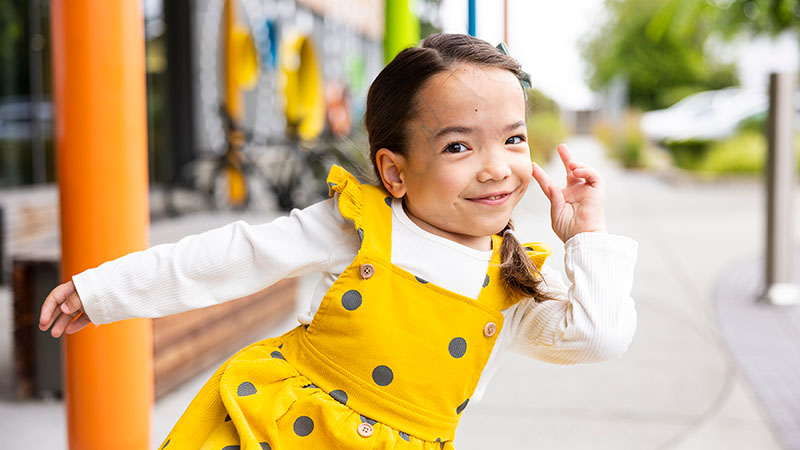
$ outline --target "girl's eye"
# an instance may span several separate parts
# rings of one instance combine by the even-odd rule
[[[517,136],[513,136],[507,139],[506,144],[509,145],[519,144],[523,142],[524,142],[524,138],[522,136],[518,135]]]
[[[462,143],[456,142],[455,143],[451,143],[446,146],[445,151],[449,153],[460,153],[468,150],[468,147]]]

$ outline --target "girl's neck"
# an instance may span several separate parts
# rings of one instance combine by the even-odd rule
[[[492,241],[491,236],[476,236],[453,233],[441,229],[430,224],[421,218],[417,217],[406,208],[405,203],[401,201],[404,212],[411,222],[423,230],[434,235],[439,236],[470,248],[481,251],[487,251],[492,250]]]

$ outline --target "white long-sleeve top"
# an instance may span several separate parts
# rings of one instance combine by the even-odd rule
[[[303,324],[310,323],[325,293],[356,256],[360,243],[351,221],[341,217],[336,197],[316,204],[265,224],[253,225],[240,221],[200,234],[186,237],[173,244],[163,244],[110,261],[72,277],[89,319],[97,324],[138,317],[159,317],[229,301],[258,291],[284,278],[319,272],[321,276],[307,311],[300,314],[297,320]],[[545,265],[542,270],[544,288],[551,300],[540,303],[527,299],[503,311],[505,321],[472,399],[479,400],[496,370],[502,353],[509,349],[546,362],[561,364],[589,363],[615,358],[624,353],[631,341],[636,327],[636,312],[630,295],[638,243],[626,237],[596,233],[581,233],[565,242],[566,284],[559,272]],[[447,289],[471,298],[478,298],[492,252],[476,250],[432,234],[420,228],[407,217],[399,200],[392,203],[392,263],[411,273]]]

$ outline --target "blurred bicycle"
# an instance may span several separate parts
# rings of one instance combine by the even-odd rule
[[[289,211],[294,208],[301,208],[327,197],[328,189],[326,182],[327,173],[332,165],[338,164],[355,173],[361,173],[364,165],[362,134],[354,132],[342,137],[329,132],[314,140],[302,140],[295,135],[280,139],[256,137],[231,118],[224,106],[220,106],[219,113],[225,126],[226,146],[222,152],[202,152],[181,171],[184,184],[191,186],[204,197],[207,207],[216,210],[274,210]]]

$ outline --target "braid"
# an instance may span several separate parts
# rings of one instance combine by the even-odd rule
[[[501,249],[501,264],[500,268],[507,285],[511,288],[512,292],[533,299],[538,303],[550,299],[539,288],[542,278],[539,270],[524,250],[519,242],[513,232],[514,227],[510,219],[508,225],[499,233],[503,238]]]

